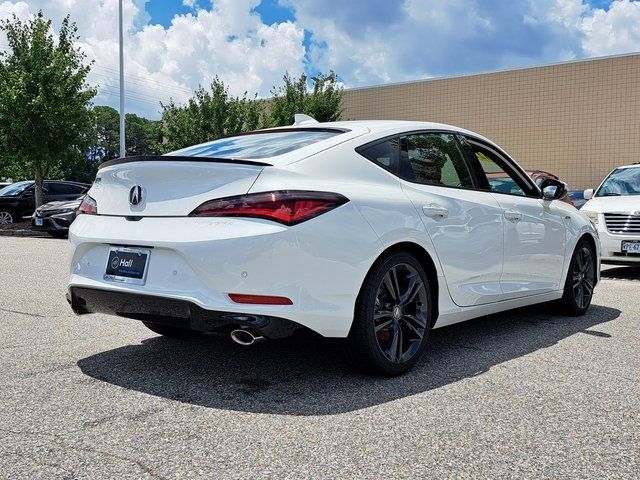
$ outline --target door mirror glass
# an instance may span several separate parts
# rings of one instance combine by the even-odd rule
[[[565,183],[558,180],[552,179],[546,179],[542,182],[541,187],[543,194],[543,198],[546,200],[556,200],[562,198],[567,192],[567,188]]]
[[[588,189],[583,191],[583,197],[585,200],[589,200],[593,198],[594,190],[592,189]]]

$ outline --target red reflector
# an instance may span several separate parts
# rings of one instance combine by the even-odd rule
[[[272,191],[230,197],[208,201],[197,208],[189,215],[193,216],[216,217],[245,217],[262,218],[278,222],[289,226],[297,224],[327,212],[347,202],[348,198],[336,193],[308,191]]]
[[[229,296],[233,302],[237,303],[248,304],[276,305],[292,305],[293,303],[289,298],[276,296],[251,295],[245,294],[238,294],[230,293]]]

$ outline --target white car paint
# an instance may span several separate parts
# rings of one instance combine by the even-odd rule
[[[626,265],[640,265],[640,255],[622,255],[622,241],[640,241],[640,164],[617,167],[609,174],[595,192],[591,189],[585,191],[584,195],[588,200],[580,211],[594,222],[598,231],[602,253],[602,262],[606,263]],[[638,194],[634,195],[608,196],[599,196],[602,187],[612,173],[623,169],[636,178],[636,185],[639,190]],[[605,214],[613,214],[620,221],[608,224],[605,218]]]
[[[475,133],[452,126],[424,122],[364,121],[315,124],[320,128],[342,128],[350,131],[280,156],[263,159],[272,166],[192,161],[180,162],[164,157],[162,161],[117,163],[101,169],[89,194],[97,203],[98,215],[80,215],[70,229],[71,258],[69,286],[134,293],[190,301],[204,309],[274,316],[295,322],[328,337],[346,337],[350,330],[357,296],[369,269],[385,250],[400,244],[417,246],[433,263],[437,278],[438,317],[435,328],[488,314],[561,298],[571,256],[579,239],[586,235],[594,239],[598,236],[591,223],[566,203],[476,190],[417,184],[405,181],[358,154],[355,149],[374,140],[413,131],[443,131],[472,136],[509,158],[497,145]],[[311,190],[341,193],[349,202],[327,213],[290,227],[268,220],[252,218],[196,218],[186,216],[208,199],[275,190]],[[110,245],[152,247],[145,285],[115,283],[103,279]],[[291,299],[292,305],[237,305],[227,295],[233,293],[280,296]],[[127,196],[134,185],[143,186],[146,202],[131,206]],[[446,208],[446,219],[438,215],[437,208]],[[519,166],[514,168],[530,181]]]

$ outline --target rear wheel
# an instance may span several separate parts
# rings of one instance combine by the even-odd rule
[[[415,257],[405,252],[397,252],[388,255],[377,262],[365,280],[357,301],[354,321],[349,335],[345,342],[345,352],[348,360],[354,368],[365,373],[389,376],[399,375],[409,370],[418,360],[424,351],[431,326],[431,292],[427,277],[422,267]]]
[[[592,246],[585,240],[580,240],[573,254],[566,280],[562,299],[558,301],[558,305],[563,313],[572,316],[578,316],[584,314],[588,309],[591,303],[596,280],[596,257]]]
[[[188,328],[184,328],[165,325],[148,322],[143,322],[146,327],[155,333],[171,338],[180,339],[188,339],[200,337],[204,332],[193,330]]]
[[[16,220],[13,213],[10,211],[6,210],[2,210],[1,212],[0,210],[0,225],[5,225],[14,223]]]

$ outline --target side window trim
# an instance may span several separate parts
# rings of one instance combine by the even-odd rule
[[[512,165],[512,161],[507,155],[477,138],[467,135],[463,135],[464,141],[468,143],[470,146],[475,145],[493,154],[496,158],[498,164],[508,175],[512,176],[517,185],[522,189],[525,194],[524,197],[533,198],[541,198],[540,191],[532,180],[527,175],[523,174],[516,168]],[[473,167],[476,176],[480,178],[486,179],[486,175],[475,156],[465,148],[465,152],[468,157]],[[487,191],[494,194],[517,196],[523,196],[515,194],[490,190],[488,183],[481,182],[485,188],[479,188],[483,191]]]

